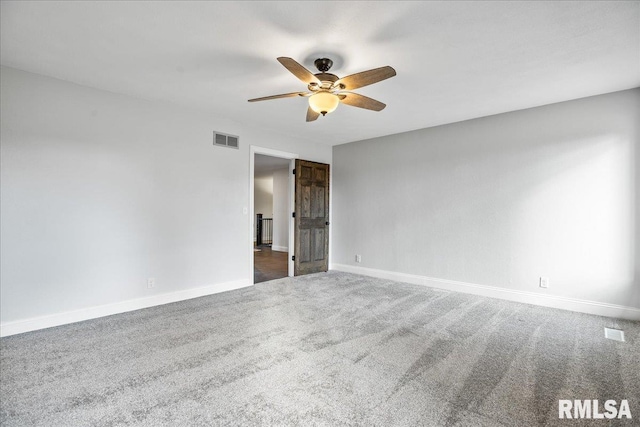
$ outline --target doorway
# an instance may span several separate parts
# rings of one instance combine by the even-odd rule
[[[298,155],[257,147],[251,147],[251,167],[252,171],[251,182],[251,225],[251,237],[252,241],[251,266],[254,283],[258,283],[286,277],[293,276],[293,266],[291,260],[293,249],[292,223],[293,189],[292,171],[293,161]]]
[[[297,154],[250,146],[250,272],[254,284],[283,277],[328,271],[329,245],[329,165],[299,159]]]

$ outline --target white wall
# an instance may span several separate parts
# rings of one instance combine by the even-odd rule
[[[333,222],[332,261],[335,268],[380,274],[395,272],[437,283],[481,285],[516,291],[640,308],[640,124],[640,89],[636,89],[337,146],[333,150]],[[539,276],[549,276],[551,287],[546,290],[539,288]],[[354,254],[362,254],[362,264],[354,263]]]
[[[152,298],[168,294],[193,295],[192,290],[206,287],[206,293],[250,284],[250,217],[242,211],[249,206],[249,145],[255,145],[299,154],[301,158],[331,163],[331,147],[301,143],[285,136],[217,118],[208,113],[182,109],[175,106],[132,98],[3,67],[1,71],[1,310],[2,334],[9,334],[11,327],[34,318],[54,317],[39,324],[50,325],[63,318],[54,316],[107,305],[100,313],[109,314],[126,302],[146,298],[147,305],[160,300]],[[212,146],[213,130],[240,136],[240,150]],[[156,278],[156,288],[147,289],[148,277]],[[90,312],[66,317],[72,320],[98,313]]]
[[[290,215],[289,208],[289,168],[273,171],[273,237],[272,250],[288,252],[288,239]]]
[[[264,218],[271,218],[273,215],[273,175],[266,176],[256,177],[254,181],[254,210],[256,214],[262,213]]]
[[[264,218],[273,218],[273,175],[271,174],[261,176],[256,176],[254,180],[254,215],[261,213]],[[257,228],[254,226],[254,241],[256,240],[257,234]]]

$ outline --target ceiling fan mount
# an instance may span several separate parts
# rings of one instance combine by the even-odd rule
[[[385,80],[396,75],[395,70],[389,66],[382,67],[354,74],[341,78],[328,72],[334,63],[330,58],[317,58],[314,63],[319,72],[314,74],[290,57],[278,57],[278,61],[301,81],[307,84],[308,92],[296,92],[251,99],[250,102],[300,96],[308,98],[309,105],[306,118],[307,122],[316,120],[320,115],[325,115],[335,110],[340,103],[369,110],[380,111],[385,108],[385,104],[371,98],[351,92],[352,90]]]
[[[318,70],[322,73],[326,73],[333,65],[333,61],[331,59],[325,58],[319,58],[314,61],[314,64]]]

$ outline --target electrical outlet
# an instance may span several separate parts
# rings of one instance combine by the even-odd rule
[[[544,276],[542,277],[540,277],[539,286],[542,288],[549,288],[549,278]]]
[[[147,283],[147,287],[150,288],[154,288],[155,286],[155,278],[148,278]]]
[[[360,263],[361,261],[361,255],[357,254],[355,256],[355,261],[356,263]]]

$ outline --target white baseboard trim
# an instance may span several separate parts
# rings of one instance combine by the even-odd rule
[[[288,247],[280,246],[276,246],[272,245],[272,251],[287,252],[288,252]]]
[[[7,322],[0,324],[0,337],[13,335],[92,319],[166,304],[247,287],[253,285],[249,279],[222,283],[152,296],[97,306],[71,311],[17,321]]]
[[[551,295],[546,295],[530,292],[497,287],[422,276],[341,264],[332,264],[329,269],[384,279],[397,281],[441,289],[518,302],[596,315],[621,319],[640,320],[640,309],[632,307],[618,305]]]

